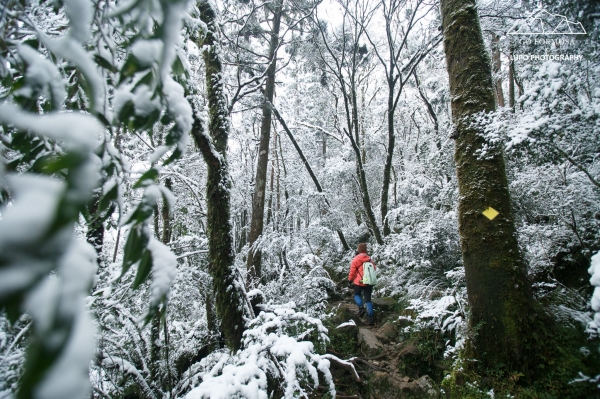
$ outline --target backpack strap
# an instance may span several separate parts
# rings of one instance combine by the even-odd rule
[[[365,261],[361,263],[360,268],[357,269],[357,273],[359,273],[361,278],[359,281],[363,282],[362,281],[364,277],[364,264],[368,262],[371,262],[371,258],[369,256],[368,260]]]

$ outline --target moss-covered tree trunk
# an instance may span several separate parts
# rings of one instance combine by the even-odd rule
[[[248,239],[250,247],[247,258],[248,279],[247,284],[249,287],[255,285],[261,278],[261,251],[252,247],[262,234],[264,226],[264,214],[268,163],[269,159],[269,148],[272,116],[270,105],[273,101],[275,85],[275,80],[277,52],[279,45],[279,36],[282,13],[283,0],[279,0],[274,3],[273,18],[273,24],[270,41],[269,52],[269,57],[270,63],[267,70],[267,78],[265,84],[259,147],[254,193],[253,198],[250,230]]]
[[[526,373],[526,356],[527,338],[531,333],[529,321],[533,314],[533,303],[530,285],[526,277],[526,267],[518,246],[502,150],[498,148],[489,147],[486,156],[481,158],[477,151],[487,144],[480,127],[470,121],[472,115],[495,110],[495,93],[491,70],[490,60],[485,48],[474,0],[441,0],[441,10],[445,49],[452,101],[452,114],[455,125],[455,159],[460,194],[458,214],[462,254],[465,269],[468,298],[471,310],[471,327],[474,331],[469,347],[482,370],[498,367]],[[481,213],[490,206],[500,213],[492,221]]]
[[[234,351],[239,349],[244,328],[242,294],[233,264],[234,260],[232,229],[230,219],[230,182],[226,152],[229,129],[229,117],[223,89],[221,61],[219,55],[218,41],[215,35],[216,29],[215,12],[208,1],[201,1],[198,5],[201,19],[206,25],[208,30],[198,46],[203,49],[203,57],[206,69],[206,82],[208,106],[208,136],[200,119],[195,116],[192,135],[207,164],[207,232],[209,244],[209,271],[213,278],[213,287],[217,313],[221,320],[221,327],[229,348]]]
[[[102,256],[105,229],[103,220],[100,218],[94,220],[94,216],[96,215],[99,205],[100,201],[100,193],[95,193],[92,200],[88,206],[90,217],[90,221],[86,235],[86,241],[92,245],[93,245],[98,255],[97,260],[99,266],[102,261],[101,254]]]

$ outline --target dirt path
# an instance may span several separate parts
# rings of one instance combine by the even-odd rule
[[[398,322],[399,315],[396,311],[396,302],[390,298],[374,298],[375,322],[373,326],[367,326],[366,317],[361,319],[349,289],[343,299],[330,303],[330,308],[334,315],[329,321],[330,339],[329,353],[352,364],[358,374],[358,379],[349,366],[332,362],[332,370],[339,398],[383,399],[402,398],[424,398],[437,396],[433,381],[426,375],[419,375],[418,366],[421,355],[416,343],[402,339],[401,326]]]

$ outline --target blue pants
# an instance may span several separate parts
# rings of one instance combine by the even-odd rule
[[[364,298],[368,316],[374,316],[373,305],[371,299],[372,292],[373,286],[369,285],[364,286],[360,286],[355,284],[354,287],[354,298],[356,303],[359,307],[363,307],[363,302],[362,293],[364,290]]]

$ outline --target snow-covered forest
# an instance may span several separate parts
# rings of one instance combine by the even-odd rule
[[[167,398],[600,398],[600,4],[596,1],[452,0],[4,0],[0,12],[0,399]],[[359,243],[365,243],[379,279],[373,289],[374,316],[363,317],[348,286],[350,266]]]

